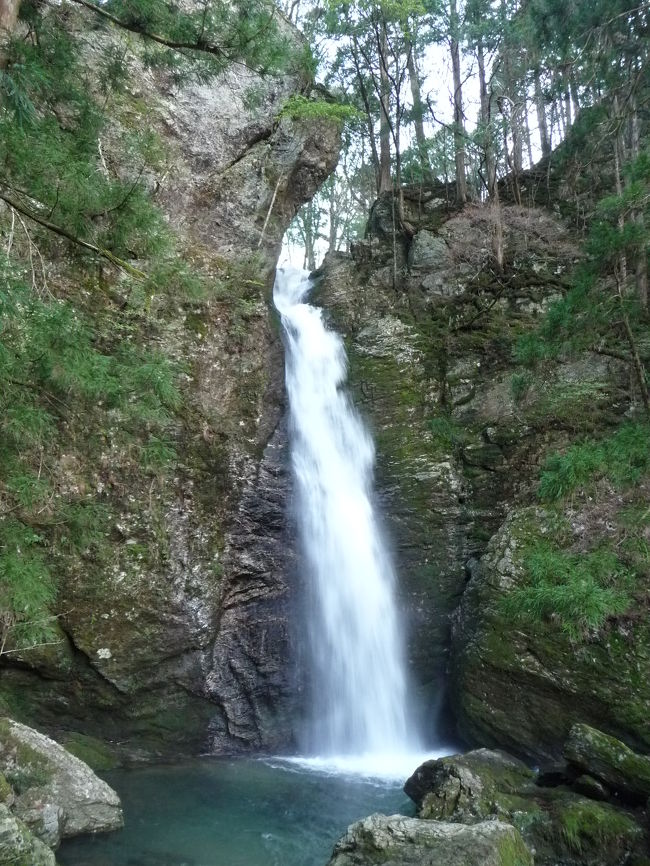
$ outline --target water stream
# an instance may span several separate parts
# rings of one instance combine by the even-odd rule
[[[377,775],[407,775],[414,767],[414,756],[422,751],[415,724],[410,715],[402,629],[397,610],[393,565],[382,536],[373,502],[374,443],[343,387],[347,373],[347,359],[341,337],[325,325],[322,311],[305,300],[312,286],[306,273],[289,267],[278,271],[273,298],[283,323],[286,347],[286,380],[291,416],[291,455],[297,490],[296,514],[310,595],[307,618],[312,670],[312,710],[305,738],[305,751],[318,762]]]

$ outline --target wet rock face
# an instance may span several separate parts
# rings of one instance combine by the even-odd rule
[[[373,815],[351,826],[336,846],[328,866],[373,866],[378,863],[390,866],[493,866],[533,866],[533,857],[514,827],[497,820],[469,826],[433,821],[426,821],[400,816]]]
[[[430,728],[450,739],[457,730],[469,744],[486,745],[543,761],[559,759],[570,725],[581,720],[603,729],[643,752],[650,747],[647,677],[650,637],[642,616],[607,622],[599,632],[583,628],[580,641],[572,640],[556,616],[535,624],[504,613],[502,598],[526,583],[523,563],[513,561],[512,517],[539,500],[540,474],[549,455],[564,452],[570,443],[609,434],[633,404],[629,366],[591,350],[575,357],[559,356],[532,366],[519,360],[522,343],[537,332],[542,315],[571,287],[581,241],[549,211],[503,207],[506,266],[500,275],[491,260],[492,213],[475,205],[454,212],[436,195],[405,200],[405,230],[394,234],[390,196],[380,198],[372,210],[366,239],[353,247],[350,259],[340,254],[328,257],[321,272],[320,301],[346,339],[354,401],[371,425],[377,446],[377,489],[396,554],[412,669]],[[568,536],[557,543],[570,558],[590,554],[603,538],[614,549],[629,542],[621,515],[636,502],[608,488],[563,514]],[[450,669],[449,705],[457,727],[444,732],[437,708]],[[647,592],[647,567],[641,566],[637,580],[640,593]],[[529,512],[530,521],[538,527],[547,519]]]
[[[222,715],[214,719],[210,727],[211,745],[216,750],[232,748],[279,749],[291,742],[296,711],[296,672],[293,667],[297,655],[293,640],[292,616],[295,612],[294,545],[288,521],[287,503],[290,498],[290,480],[287,431],[282,421],[267,446],[261,461],[244,488],[224,557],[224,568],[228,575],[221,603],[222,611],[217,639],[211,654],[206,682],[206,694],[220,706]]]

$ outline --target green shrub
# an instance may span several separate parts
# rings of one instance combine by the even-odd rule
[[[293,95],[287,100],[280,113],[280,117],[286,116],[294,120],[317,120],[322,119],[331,121],[341,125],[359,117],[359,112],[354,106],[342,104],[334,101],[320,100],[313,100],[301,95]]]
[[[523,398],[530,387],[532,383],[532,376],[527,372],[520,373],[514,373],[511,378],[511,392],[513,397],[516,402],[520,402]]]

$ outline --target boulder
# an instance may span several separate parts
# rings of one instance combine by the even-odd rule
[[[428,821],[396,815],[390,816],[375,814],[352,825],[336,845],[329,866],[373,866],[378,863],[384,866],[428,866],[533,866],[533,858],[516,829],[510,825],[497,821],[482,822],[471,826],[437,821]]]
[[[609,788],[622,794],[645,802],[650,795],[650,757],[637,754],[619,740],[585,724],[576,724],[572,727],[564,749],[564,755],[570,763],[605,783]]]
[[[11,814],[7,807],[0,804],[0,866],[55,866],[55,858],[53,852],[42,842],[32,835],[24,823]]]
[[[422,270],[433,271],[450,266],[450,255],[448,247],[444,239],[430,231],[422,230],[415,235],[409,248],[408,263],[411,270]]]
[[[503,752],[481,749],[469,753],[428,761],[421,765],[407,781],[404,787],[405,792],[417,805],[418,817],[467,822],[487,819],[499,814],[506,814],[512,805],[509,795],[517,795],[534,783],[535,773],[522,762]]]
[[[40,839],[52,848],[57,846],[61,838],[86,833],[104,832],[120,828],[124,824],[119,796],[85,764],[48,737],[26,726],[9,719],[2,719],[0,723],[0,768],[16,793],[13,809],[16,815]]]
[[[499,820],[513,825],[534,853],[536,866],[573,866],[622,866],[634,852],[639,853],[643,843],[643,833],[630,814],[609,804],[595,802],[563,786],[541,787],[537,775],[521,762],[505,753],[482,749],[476,751],[427,762],[417,769],[405,786],[406,793],[416,802],[419,818],[473,824],[489,820]]]

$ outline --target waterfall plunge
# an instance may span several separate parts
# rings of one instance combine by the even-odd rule
[[[307,740],[310,752],[325,765],[379,776],[413,771],[420,746],[409,713],[404,654],[394,594],[394,571],[373,510],[371,490],[374,455],[373,441],[341,387],[346,377],[347,361],[341,337],[324,327],[321,311],[303,301],[311,287],[305,272],[287,268],[278,272],[273,296],[286,334],[286,378],[291,414],[293,472],[296,478],[298,527],[313,594],[307,621],[313,668],[313,710]]]

